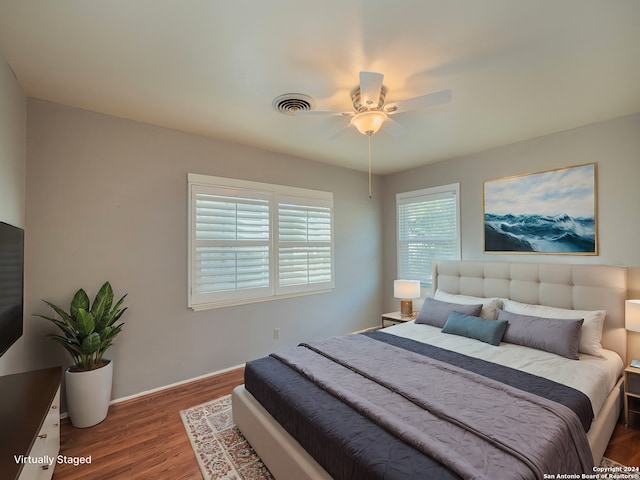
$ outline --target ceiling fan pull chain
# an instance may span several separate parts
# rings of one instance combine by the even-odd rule
[[[368,174],[369,194],[369,198],[372,198],[372,191],[371,170],[371,132],[367,134],[368,138]]]

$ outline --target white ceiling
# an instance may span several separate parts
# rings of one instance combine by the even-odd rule
[[[0,51],[13,70],[26,95],[68,105],[361,170],[367,169],[367,138],[352,129],[332,139],[349,117],[296,117],[283,115],[272,108],[273,98],[292,91],[313,96],[317,109],[352,110],[349,93],[356,86],[361,69],[383,72],[388,102],[448,88],[453,90],[452,104],[393,116],[410,131],[397,139],[381,132],[372,137],[373,170],[385,174],[640,111],[640,0],[109,0],[0,0]]]

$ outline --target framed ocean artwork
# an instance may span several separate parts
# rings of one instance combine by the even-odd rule
[[[483,185],[484,253],[508,253],[598,255],[596,208],[596,163],[587,164],[485,181]]]

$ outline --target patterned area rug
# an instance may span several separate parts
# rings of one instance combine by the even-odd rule
[[[228,395],[215,400],[180,412],[181,417],[184,424],[202,473],[205,480],[273,480],[272,476],[268,470],[237,428],[233,422],[231,407],[231,396]]]
[[[180,414],[205,480],[274,480],[271,474],[234,424],[232,419],[231,402],[231,396],[228,395],[215,400],[180,412]],[[599,472],[599,479],[610,478],[640,479],[639,475],[620,464],[603,457],[600,467],[606,470]]]
[[[609,479],[640,480],[640,472],[638,472],[638,467],[628,467],[607,458],[604,456],[599,466],[604,470],[599,471],[599,479]]]

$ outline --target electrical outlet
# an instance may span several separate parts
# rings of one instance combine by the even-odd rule
[[[275,339],[279,339],[279,336],[280,332],[279,328],[275,328],[273,331],[273,338]]]

